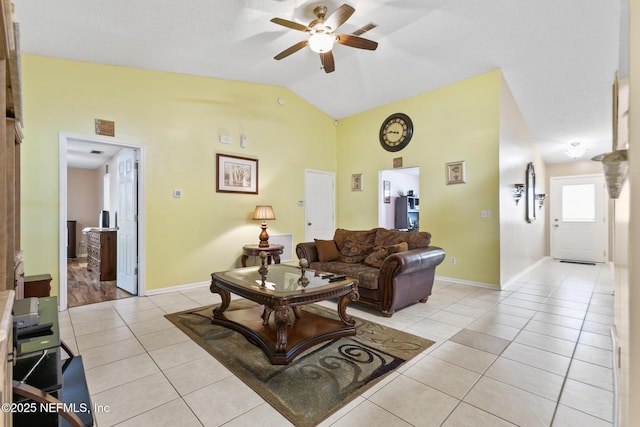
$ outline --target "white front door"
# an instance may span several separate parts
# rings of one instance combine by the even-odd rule
[[[128,150],[117,157],[118,169],[118,200],[119,198],[117,217],[118,226],[117,261],[117,286],[134,295],[138,293],[137,280],[138,257],[137,248],[137,155],[136,150]]]
[[[305,175],[305,241],[313,241],[314,238],[327,240],[332,239],[335,231],[335,174],[327,172],[306,170]]]
[[[607,258],[607,210],[605,182],[603,174],[562,177],[551,177],[550,182],[551,242],[551,256],[556,259],[589,262],[605,262]]]

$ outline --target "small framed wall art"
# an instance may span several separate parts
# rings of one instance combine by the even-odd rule
[[[352,174],[351,181],[351,191],[362,191],[363,189],[363,178],[362,173],[358,173],[360,174]]]
[[[216,182],[216,192],[237,193],[258,194],[258,160],[254,159],[217,153],[216,156],[217,165]]]
[[[466,183],[466,172],[465,161],[457,161],[455,162],[446,163],[446,185],[459,184]]]

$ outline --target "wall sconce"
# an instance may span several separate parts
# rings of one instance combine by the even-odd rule
[[[535,197],[538,204],[539,211],[540,210],[541,210],[544,205],[545,200],[546,198],[546,194],[536,194]]]
[[[517,206],[524,193],[525,189],[525,185],[523,184],[514,184],[513,193],[513,198],[515,202]]]

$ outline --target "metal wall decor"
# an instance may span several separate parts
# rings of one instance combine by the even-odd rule
[[[535,176],[534,164],[531,162],[527,165],[526,174],[526,218],[527,222],[532,223],[536,218],[536,209]]]

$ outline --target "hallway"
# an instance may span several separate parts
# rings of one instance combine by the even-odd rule
[[[99,275],[87,269],[87,262],[86,258],[74,258],[72,259],[67,259],[67,303],[69,308],[78,306],[131,297],[132,295],[125,291],[117,287],[117,281],[99,281]]]

